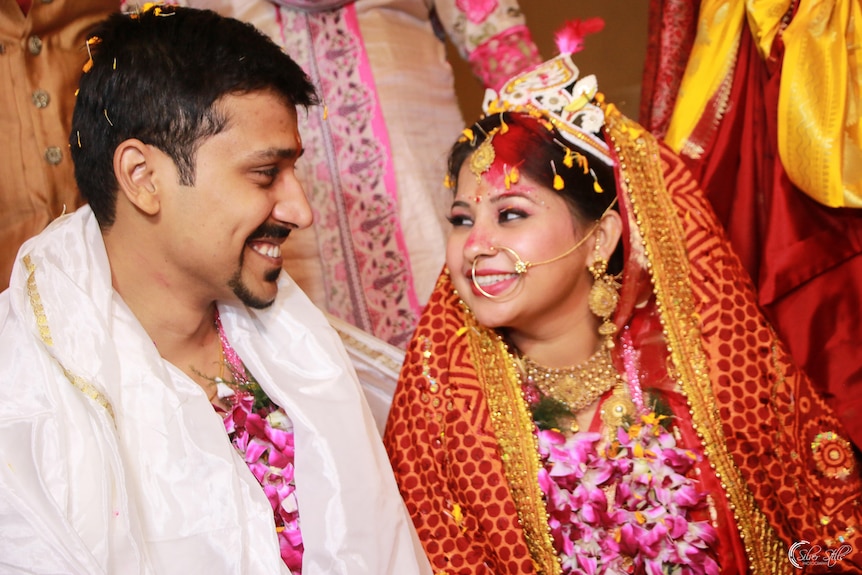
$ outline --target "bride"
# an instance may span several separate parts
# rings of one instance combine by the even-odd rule
[[[486,96],[483,118],[464,132],[450,154],[448,183],[454,192],[446,265],[410,344],[388,420],[385,440],[401,491],[436,573],[790,573],[802,561],[813,571],[829,569],[815,560],[810,549],[832,552],[843,572],[858,572],[860,481],[858,463],[839,423],[792,361],[756,306],[752,288],[701,193],[676,156],[602,98],[593,76],[581,77],[569,55],[563,53]]]

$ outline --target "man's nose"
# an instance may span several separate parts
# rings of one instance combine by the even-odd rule
[[[313,221],[313,212],[301,183],[294,172],[285,174],[276,191],[275,203],[273,207],[273,218],[286,224],[290,224],[297,229],[303,229],[309,227]]]

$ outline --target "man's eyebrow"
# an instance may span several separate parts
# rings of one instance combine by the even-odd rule
[[[253,152],[245,158],[249,161],[267,161],[291,159],[296,159],[304,154],[305,149],[300,147],[298,148],[269,148]]]

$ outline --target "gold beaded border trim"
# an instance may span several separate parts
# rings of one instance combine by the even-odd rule
[[[539,459],[537,441],[534,432],[534,424],[521,389],[520,374],[510,357],[506,346],[501,337],[491,330],[478,325],[469,312],[466,316],[471,353],[474,360],[478,377],[489,406],[490,417],[501,453],[504,471],[514,500],[518,515],[537,575],[558,575],[562,572],[559,559],[550,534],[549,521],[543,493],[538,483]]]
[[[639,126],[608,105],[606,109],[606,128],[619,161],[621,192],[629,193],[631,209],[642,237],[663,330],[669,346],[671,363],[669,371],[686,396],[695,429],[703,444],[704,451],[723,487],[738,527],[752,573],[775,573],[790,572],[783,545],[748,489],[727,448],[714,397],[700,331],[696,319],[694,299],[689,285],[690,275],[684,240],[684,233],[676,214],[676,208],[664,186],[658,144]]]
[[[28,272],[27,285],[28,295],[39,331],[40,338],[46,346],[53,347],[53,342],[47,317],[39,293],[35,275],[36,267],[30,256],[26,255],[22,260]],[[60,365],[67,380],[83,394],[106,410],[111,419],[115,419],[113,408],[103,393],[91,383],[67,370],[64,366]]]

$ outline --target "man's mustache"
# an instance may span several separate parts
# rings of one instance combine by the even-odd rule
[[[247,241],[252,241],[260,239],[283,239],[288,237],[291,231],[291,228],[287,226],[267,222],[258,227],[249,237]]]

